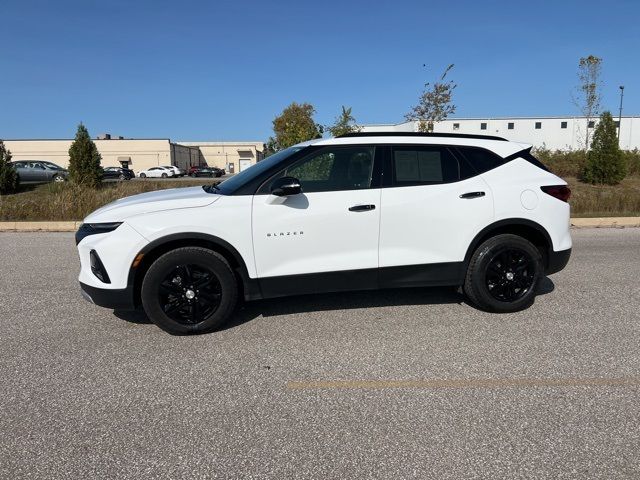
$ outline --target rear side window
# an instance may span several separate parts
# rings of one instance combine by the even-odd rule
[[[458,147],[457,149],[468,162],[475,171],[479,174],[483,173],[504,164],[504,159],[492,152],[483,148],[469,147]]]
[[[427,146],[412,146],[410,147],[394,147],[392,152],[393,174],[393,186],[407,186],[429,184],[449,183],[461,180],[460,167],[457,159],[447,147]]]

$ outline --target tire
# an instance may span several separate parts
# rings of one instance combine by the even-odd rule
[[[148,270],[143,280],[141,290],[141,298],[144,311],[157,326],[172,334],[194,334],[208,332],[223,325],[230,317],[236,305],[238,296],[238,282],[229,264],[223,256],[211,250],[200,247],[183,247],[168,252],[157,259]]]
[[[195,173],[193,173],[189,175],[193,178],[196,178],[197,176],[197,174]]]
[[[464,285],[464,291],[469,300],[479,308],[487,311],[500,313],[513,312],[527,308],[533,303],[537,288],[544,271],[542,256],[540,252],[533,244],[522,237],[510,234],[502,234],[488,239],[477,248],[472,256],[468,267]]]
[[[144,179],[145,177],[146,179],[146,175],[145,173],[141,173],[140,172],[139,177]]]
[[[65,181],[65,178],[63,176],[59,175],[55,175],[53,178],[53,181],[57,183],[61,183]]]
[[[166,173],[162,173],[161,176],[163,178],[167,178],[167,174]]]
[[[121,181],[127,180],[128,176],[127,178],[124,174],[120,174],[118,178],[119,178],[120,182]]]

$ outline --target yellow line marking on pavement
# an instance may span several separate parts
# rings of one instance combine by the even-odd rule
[[[332,381],[291,381],[287,383],[287,389],[298,390],[320,389],[324,390],[333,389],[377,389],[410,388],[434,389],[441,388],[498,388],[521,387],[579,387],[628,386],[640,385],[640,378],[632,377],[621,377],[619,378],[528,378],[482,379],[444,379],[422,380],[354,380]]]

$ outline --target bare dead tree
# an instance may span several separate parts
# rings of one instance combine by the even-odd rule
[[[429,82],[425,83],[425,87],[419,98],[418,104],[413,107],[405,116],[406,120],[411,121],[418,121],[418,130],[422,132],[433,132],[435,123],[444,120],[450,115],[455,113],[456,107],[452,101],[453,92],[457,86],[452,80],[447,81],[446,77],[449,72],[455,65],[451,63],[445,70],[438,80],[431,85]]]

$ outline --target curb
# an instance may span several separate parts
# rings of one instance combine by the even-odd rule
[[[36,232],[40,231],[45,232],[75,232],[79,227],[82,222],[68,221],[63,221],[49,222],[45,221],[41,222],[25,221],[20,221],[16,222],[0,222],[0,231],[7,232],[5,231],[22,232]]]
[[[627,228],[640,227],[640,217],[604,217],[600,218],[571,218],[571,226],[575,228]]]
[[[38,222],[28,221],[19,221],[17,222],[0,222],[0,232],[74,232],[78,229],[82,222],[78,221]],[[575,228],[629,228],[640,227],[640,217],[604,217],[600,218],[571,218],[571,226]]]

